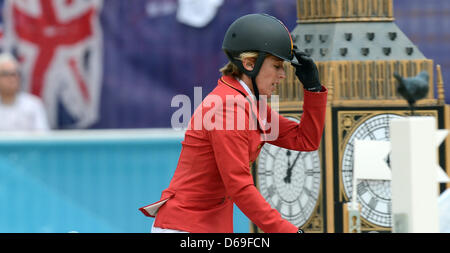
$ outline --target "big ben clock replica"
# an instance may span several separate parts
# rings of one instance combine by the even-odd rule
[[[312,56],[318,67],[322,84],[329,89],[326,122],[321,145],[318,151],[310,152],[301,152],[289,150],[266,144],[262,148],[260,155],[253,167],[255,182],[261,193],[272,206],[286,219],[307,232],[349,232],[346,223],[346,211],[345,204],[352,201],[354,141],[358,139],[367,140],[385,140],[390,140],[389,125],[392,119],[410,116],[410,111],[407,103],[397,92],[397,84],[393,75],[395,72],[405,77],[415,76],[422,71],[427,71],[429,75],[429,94],[416,104],[415,115],[432,116],[436,118],[438,129],[450,128],[450,106],[445,104],[442,75],[439,66],[434,66],[433,60],[426,58],[419,50],[394,23],[392,0],[331,1],[315,0],[297,0],[297,25],[291,33],[296,47]],[[361,232],[392,232],[392,210],[390,181],[372,180],[362,180],[357,183],[356,195],[360,208]],[[286,78],[278,88],[280,114],[296,121],[301,120],[303,93],[302,87],[295,75],[292,66],[285,64]],[[439,164],[449,175],[450,167],[450,136],[439,149]],[[434,93],[434,69],[437,74],[437,99]],[[440,185],[441,191],[450,185]],[[254,227],[253,232],[259,231]]]

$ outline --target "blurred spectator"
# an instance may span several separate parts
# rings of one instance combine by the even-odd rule
[[[49,130],[49,126],[45,109],[43,104],[39,97],[20,91],[20,83],[19,64],[11,54],[7,53],[1,53],[0,56],[0,131],[10,130],[11,131],[36,130]]]

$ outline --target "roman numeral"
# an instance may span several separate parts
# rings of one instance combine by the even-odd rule
[[[303,190],[309,198],[313,198],[311,191],[307,188],[303,187]]]
[[[369,202],[369,207],[374,210],[375,210],[378,202],[378,201],[379,200],[374,197],[372,197]]]
[[[276,190],[274,185],[271,185],[269,186],[267,191],[268,191],[269,198],[273,196],[275,194]]]
[[[366,193],[367,192],[367,188],[366,188],[364,183],[359,183],[357,186],[357,192],[359,196],[360,194],[360,196]]]

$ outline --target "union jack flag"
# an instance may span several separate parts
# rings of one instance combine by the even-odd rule
[[[84,128],[95,122],[98,117],[99,99],[102,80],[102,31],[99,20],[99,14],[103,4],[103,0],[6,0],[3,9],[4,21],[3,50],[15,53],[21,63],[22,79],[24,89],[42,98],[46,106],[50,123],[53,127],[57,126],[58,105],[61,104],[74,120],[73,127]]]

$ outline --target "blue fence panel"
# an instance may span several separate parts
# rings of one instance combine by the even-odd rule
[[[122,232],[149,232],[153,219],[146,217],[137,209],[159,199],[161,193],[169,184],[176,167],[181,148],[182,137],[156,138],[134,138],[56,138],[26,138],[0,139],[0,232],[52,232],[63,233],[72,231],[96,233],[101,232],[111,233]],[[235,232],[249,232],[249,221],[235,206]]]

